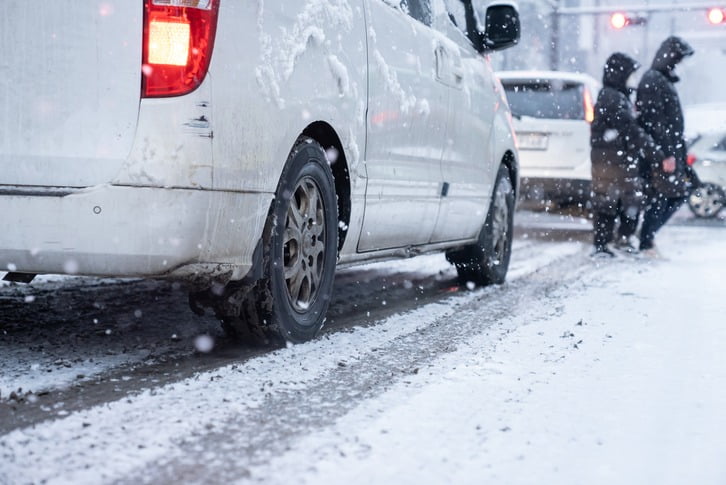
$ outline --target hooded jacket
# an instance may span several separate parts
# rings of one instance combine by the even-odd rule
[[[603,70],[603,87],[598,95],[594,111],[594,117],[591,127],[592,201],[595,210],[601,212],[613,212],[617,209],[618,201],[629,206],[638,206],[642,197],[642,183],[639,166],[641,157],[645,157],[648,163],[660,163],[663,159],[663,154],[657,147],[653,140],[639,125],[636,119],[633,105],[629,97],[630,93],[626,83],[630,76],[639,66],[635,60],[623,53],[615,53],[608,58]]]
[[[646,171],[646,176],[654,189],[665,196],[674,198],[688,195],[694,182],[694,176],[686,163],[687,149],[684,137],[684,121],[682,107],[674,85],[679,79],[673,72],[677,64],[694,53],[690,45],[678,37],[670,36],[662,43],[656,54],[651,67],[643,76],[638,86],[636,106],[639,112],[639,123],[661,148],[666,156],[674,156],[676,160],[676,171],[671,174],[666,174],[659,163],[650,165]]]

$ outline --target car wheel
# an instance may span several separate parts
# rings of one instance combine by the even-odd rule
[[[711,218],[716,216],[724,206],[725,201],[724,190],[718,185],[711,183],[704,183],[692,192],[688,199],[688,206],[695,216],[702,218]]]
[[[337,253],[337,208],[333,177],[322,146],[310,138],[301,138],[294,147],[282,173],[263,236],[264,254],[263,258],[264,276],[243,298],[239,316],[223,318],[223,324],[228,333],[258,342],[263,337],[267,342],[282,340],[297,343],[312,339],[322,327],[332,293]]]
[[[494,188],[492,200],[487,217],[476,244],[447,253],[447,259],[456,267],[459,279],[462,284],[474,283],[479,285],[500,284],[505,281],[510,259],[513,234],[513,221],[515,200],[513,187],[508,170],[505,166],[500,166]]]

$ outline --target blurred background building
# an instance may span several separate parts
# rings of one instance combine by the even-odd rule
[[[639,60],[643,66],[630,82],[635,85],[639,77],[651,63],[654,55],[661,42],[670,35],[681,36],[694,47],[696,54],[682,63],[676,71],[682,80],[678,87],[684,105],[721,102],[726,102],[726,21],[715,23],[708,18],[709,7],[718,7],[726,14],[726,3],[694,1],[656,0],[637,0],[625,3],[614,0],[522,0],[518,2],[522,24],[521,45],[492,57],[496,69],[553,69],[588,73],[600,80],[605,59],[614,51],[622,51]],[[612,25],[612,15],[618,12],[624,14],[627,25],[617,28]]]

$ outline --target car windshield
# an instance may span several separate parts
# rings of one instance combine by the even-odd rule
[[[517,117],[527,116],[536,118],[581,120],[585,118],[584,104],[582,96],[583,88],[581,83],[552,80],[503,80],[502,82],[511,108],[512,114]]]

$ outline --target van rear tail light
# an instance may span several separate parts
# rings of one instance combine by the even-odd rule
[[[690,154],[690,152],[687,156],[686,162],[688,166],[692,166],[697,160],[697,158],[694,154]]]
[[[592,123],[594,119],[594,106],[591,94],[587,87],[585,87],[584,90],[583,100],[584,104],[585,119],[588,123]]]
[[[207,73],[213,49],[220,0],[145,0],[142,78],[142,97],[164,97],[184,95],[196,89],[203,81]]]

